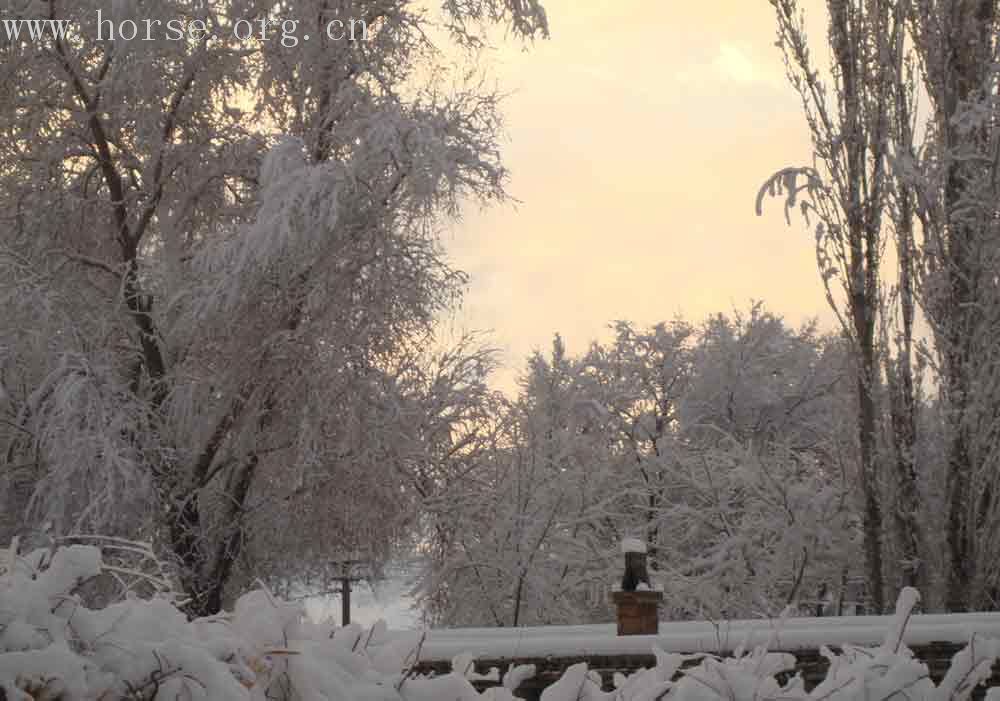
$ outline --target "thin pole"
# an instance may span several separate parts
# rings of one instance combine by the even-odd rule
[[[345,627],[350,624],[350,606],[351,578],[345,577],[341,580],[342,608],[342,623]]]

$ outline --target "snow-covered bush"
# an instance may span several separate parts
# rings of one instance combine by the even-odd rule
[[[40,550],[19,558],[12,546],[0,571],[0,697],[12,701],[80,701],[121,699],[155,701],[183,699],[214,701],[414,701],[514,698],[506,687],[479,695],[464,674],[449,674],[434,679],[410,678],[417,652],[410,641],[384,646],[369,656],[368,645],[376,629],[366,633],[357,626],[338,628],[305,622],[302,607],[276,600],[265,590],[253,591],[238,599],[233,613],[189,621],[166,594],[144,599],[131,596],[101,609],[86,608],[78,591],[83,585],[101,575],[106,566],[99,547],[79,544],[48,551]],[[513,680],[524,678],[523,670],[514,669]]]
[[[498,686],[479,694],[470,681],[485,678],[475,673],[470,654],[455,657],[451,673],[431,678],[413,675],[423,641],[422,635],[385,636],[384,623],[366,631],[357,625],[342,627],[306,622],[301,606],[276,600],[266,589],[257,590],[240,597],[232,613],[189,621],[164,592],[145,599],[132,595],[101,609],[87,608],[78,591],[106,568],[99,547],[78,544],[18,557],[14,544],[0,568],[0,698],[19,701],[109,701],[113,699],[152,701],[461,701],[513,701],[515,689],[535,672],[531,666],[511,666]],[[615,677],[616,691],[602,692],[599,675],[577,663],[542,694],[543,701],[765,701],[859,701],[866,699],[924,701],[964,701],[976,685],[987,678],[1000,649],[997,641],[977,639],[958,655],[939,687],[930,682],[927,668],[902,643],[906,622],[919,596],[909,588],[901,594],[895,622],[879,649],[846,648],[841,655],[822,650],[832,663],[826,681],[808,694],[799,675],[782,684],[777,676],[794,668],[794,657],[759,646],[746,655],[740,649],[730,658],[668,654],[654,647],[657,663],[653,668]],[[675,679],[684,662],[699,659]],[[376,637],[388,639],[378,646],[369,644]],[[495,669],[486,678],[499,679]]]

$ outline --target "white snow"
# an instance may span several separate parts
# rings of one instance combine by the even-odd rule
[[[622,552],[625,553],[646,553],[647,549],[646,544],[640,539],[632,537],[627,537],[622,540],[621,544]]]
[[[156,687],[155,701],[179,698],[206,701],[515,701],[514,690],[536,672],[531,665],[509,665],[501,685],[479,694],[471,680],[501,681],[499,669],[475,673],[476,659],[654,653],[655,667],[615,676],[615,692],[603,692],[600,676],[585,663],[574,664],[541,695],[545,701],[748,701],[779,697],[788,701],[853,701],[888,699],[902,693],[913,701],[966,701],[974,687],[988,678],[1000,652],[1000,641],[981,634],[1000,636],[1000,613],[910,616],[918,597],[913,589],[902,592],[895,616],[663,624],[663,633],[655,636],[616,636],[614,626],[579,626],[391,632],[381,625],[336,627],[306,621],[303,607],[275,599],[265,588],[240,597],[233,613],[190,621],[168,600],[129,598],[102,609],[88,609],[75,594],[78,583],[104,567],[98,548],[75,546],[57,551],[46,568],[41,557],[17,558],[0,571],[0,691],[3,697],[23,701],[33,698],[90,699],[124,697],[132,689]],[[775,676],[794,667],[793,649],[816,647],[832,661],[826,681],[807,695],[798,676],[782,687]],[[939,688],[930,681],[926,665],[913,657],[906,645],[938,641],[966,641],[974,630],[973,642],[957,653]],[[416,661],[451,660],[451,673],[431,678],[413,675]],[[696,661],[677,681],[672,679],[685,661]],[[830,644],[846,646],[840,655],[829,651]],[[730,653],[724,659],[711,652]]]
[[[618,637],[616,624],[495,628],[438,629],[427,631],[420,655],[421,661],[448,661],[466,651],[482,659],[511,659],[552,656],[599,655],[649,655],[654,644],[666,652],[722,654],[736,650],[742,643],[747,650],[774,640],[773,649],[791,652],[828,646],[850,645],[876,647],[883,644],[895,621],[895,617],[886,615],[827,618],[788,618],[779,630],[768,620],[750,620],[710,622],[661,622],[659,635]],[[970,635],[1000,637],[1000,613],[984,613],[912,615],[901,637],[908,647],[936,642],[962,643],[970,640]],[[372,646],[377,647],[394,638],[415,636],[412,631],[388,631],[372,640]]]

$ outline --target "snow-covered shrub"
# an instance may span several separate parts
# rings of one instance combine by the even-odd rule
[[[84,606],[78,593],[80,586],[102,574],[104,565],[100,548],[90,545],[73,545],[57,549],[50,558],[47,551],[36,551],[25,557],[17,557],[12,546],[0,582],[0,681],[8,699],[48,699],[55,700],[187,698],[237,701],[247,698],[242,681],[254,678],[248,651],[221,643],[222,637],[202,635],[200,626],[192,623],[165,597],[142,599],[131,597],[97,610]]]
[[[189,621],[167,594],[149,598],[129,597],[100,609],[90,609],[80,600],[79,587],[101,575],[106,567],[99,547],[79,544],[17,557],[15,543],[0,566],[0,697],[10,701],[108,701],[115,699],[166,701],[417,701],[488,699],[506,701],[514,698],[508,685],[479,695],[467,677],[472,659],[461,662],[462,671],[430,679],[411,676],[421,642],[403,638],[369,655],[368,645],[377,628],[366,632],[356,625],[339,628],[306,622],[302,607],[279,601],[264,589],[251,592],[238,599],[233,613]],[[526,669],[514,668],[506,680],[516,686],[525,676]]]
[[[280,601],[263,589],[241,596],[232,613],[191,621],[161,592],[148,599],[131,596],[100,609],[87,608],[77,590],[106,567],[99,547],[79,544],[17,557],[13,546],[0,566],[0,697],[12,701],[177,701],[493,701],[513,701],[516,688],[535,673],[531,666],[511,667],[498,686],[479,694],[470,681],[484,678],[474,672],[471,655],[457,655],[450,674],[430,678],[413,675],[424,639],[421,634],[390,636],[382,645],[370,646],[373,637],[384,637],[384,623],[366,631],[359,626],[336,627],[306,621],[300,606]],[[997,641],[976,639],[954,657],[950,671],[938,687],[930,681],[927,668],[902,643],[906,622],[919,596],[910,588],[900,595],[895,622],[880,649],[847,648],[839,655],[823,649],[831,664],[826,681],[807,694],[799,675],[782,684],[777,676],[794,668],[794,657],[760,646],[745,655],[740,649],[730,658],[668,654],[654,647],[657,663],[653,668],[615,677],[616,691],[603,692],[598,674],[577,663],[542,694],[543,701],[860,701],[965,701],[977,684],[987,679],[1000,650]],[[675,678],[684,663],[693,660],[699,661]],[[487,678],[499,679],[495,669]]]

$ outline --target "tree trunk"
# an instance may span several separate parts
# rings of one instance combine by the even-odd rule
[[[915,406],[913,394],[913,384],[909,353],[904,351],[890,366],[888,374],[891,408],[892,435],[895,453],[896,485],[896,503],[892,513],[896,542],[900,551],[902,578],[900,584],[924,591],[927,583],[926,567],[922,559],[922,529],[917,516],[919,497],[914,452],[916,436]]]
[[[879,614],[884,611],[882,519],[875,391],[878,380],[878,357],[875,345],[875,330],[880,301],[880,253],[882,229],[882,214],[886,201],[884,160],[888,139],[888,106],[883,98],[878,101],[872,114],[867,106],[876,92],[884,90],[884,75],[870,76],[862,50],[866,22],[871,21],[876,28],[882,27],[886,18],[870,11],[863,16],[854,13],[847,3],[829,2],[831,47],[839,76],[842,105],[841,126],[844,154],[841,162],[839,204],[846,222],[846,284],[848,315],[851,322],[857,365],[859,468],[863,503],[862,522],[864,537],[866,577],[871,605]],[[874,37],[880,44],[886,38]]]
[[[225,591],[233,573],[235,564],[242,552],[244,533],[242,519],[243,508],[259,462],[259,457],[255,452],[249,459],[246,466],[227,493],[231,497],[227,500],[229,515],[229,532],[218,545],[210,567],[206,569],[198,588],[202,596],[202,604],[194,613],[200,616],[212,615],[223,610]]]
[[[898,290],[901,328],[896,340],[897,356],[887,363],[886,374],[890,397],[891,433],[895,456],[896,486],[896,502],[893,509],[894,539],[900,552],[902,577],[897,585],[914,587],[930,598],[928,573],[925,557],[926,539],[923,526],[918,515],[920,500],[915,452],[917,440],[917,407],[914,384],[913,353],[913,328],[916,308],[915,291],[915,245],[913,229],[916,205],[914,187],[905,174],[894,169],[895,199],[894,217],[899,279]],[[906,76],[903,42],[897,42],[895,57],[895,82],[893,89],[895,108],[893,127],[897,152],[913,159],[915,154],[912,120],[914,108],[912,86]],[[909,11],[908,3],[900,2],[893,10],[894,31],[903,34]],[[898,591],[894,591],[891,599],[895,601]]]
[[[882,512],[878,484],[876,432],[876,410],[870,383],[863,377],[858,381],[859,401],[859,410],[858,426],[860,445],[861,463],[860,468],[863,503],[862,524],[864,536],[866,577],[870,602],[875,613],[880,614],[884,612],[884,589],[882,543]]]
[[[183,590],[190,597],[191,603],[189,613],[197,614],[200,599],[199,580],[198,574],[201,568],[203,560],[199,535],[201,530],[199,506],[197,493],[191,493],[181,501],[177,497],[168,494],[166,498],[171,500],[166,517],[170,548],[177,561],[180,580]]]

